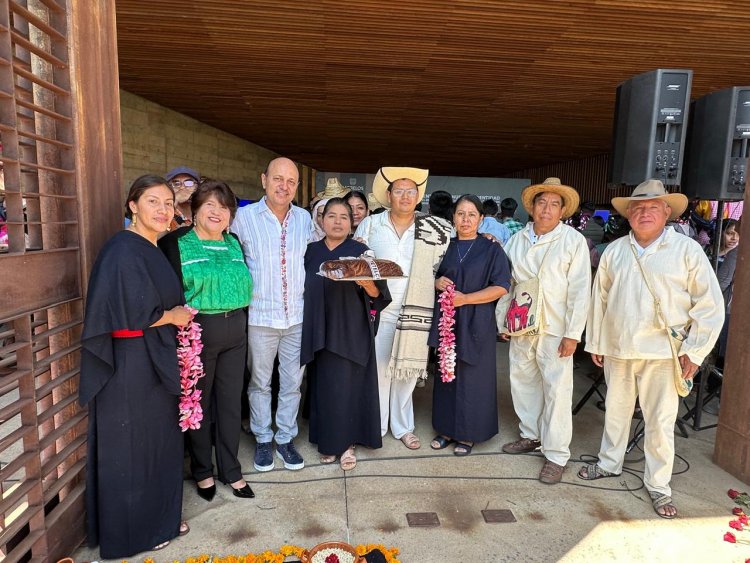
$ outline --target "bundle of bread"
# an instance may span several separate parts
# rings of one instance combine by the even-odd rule
[[[362,279],[370,279],[374,280],[392,278],[403,277],[403,272],[400,266],[393,261],[381,259],[375,259],[369,256],[363,255],[357,258],[351,257],[345,257],[338,260],[330,260],[322,263],[319,270],[319,275],[335,280]]]

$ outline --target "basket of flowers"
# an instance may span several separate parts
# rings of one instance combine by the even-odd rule
[[[344,542],[325,542],[317,545],[309,550],[305,550],[300,558],[302,563],[364,563],[364,559],[358,556],[354,547]]]

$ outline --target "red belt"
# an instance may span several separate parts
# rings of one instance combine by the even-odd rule
[[[111,336],[114,338],[134,338],[143,336],[143,330],[131,330],[124,329],[120,330],[112,331]]]

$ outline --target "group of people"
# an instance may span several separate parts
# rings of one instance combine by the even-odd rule
[[[559,483],[571,455],[573,355],[586,330],[586,348],[597,365],[603,366],[609,388],[600,462],[580,468],[579,478],[594,479],[620,474],[635,398],[639,395],[646,425],[646,483],[657,514],[668,519],[676,515],[669,487],[674,451],[672,427],[678,412],[669,331],[681,340],[678,358],[683,378],[691,378],[719,336],[724,318],[721,288],[697,242],[664,227],[669,219],[683,212],[683,195],[667,193],[659,181],[644,182],[629,198],[615,198],[613,204],[629,221],[633,232],[611,244],[603,255],[592,287],[589,249],[581,232],[563,222],[579,208],[578,192],[553,177],[524,189],[521,200],[531,219],[524,227],[514,219],[511,202],[501,204],[504,217],[473,195],[462,195],[443,216],[416,212],[426,190],[429,171],[411,167],[383,167],[376,173],[371,196],[386,211],[369,215],[370,200],[357,192],[330,192],[311,212],[293,205],[300,177],[294,162],[282,157],[271,160],[261,177],[263,198],[238,210],[236,198],[225,182],[201,179],[195,171],[182,166],[162,177],[146,175],[133,182],[125,202],[129,225],[105,244],[91,273],[82,341],[80,399],[89,409],[87,493],[88,537],[107,559],[159,548],[190,529],[181,519],[183,442],[179,424],[180,368],[177,357],[177,330],[193,320],[201,325],[203,376],[198,381],[203,419],[199,428],[188,429],[185,440],[198,495],[210,503],[216,492],[215,476],[239,498],[253,498],[238,459],[243,375],[248,365],[249,431],[255,436],[254,469],[272,471],[277,457],[286,469],[301,470],[306,462],[295,447],[303,377],[306,371],[310,442],[317,445],[321,463],[339,462],[344,471],[356,467],[356,447],[379,448],[388,431],[408,449],[418,449],[412,395],[418,381],[427,377],[430,347],[439,349],[441,367],[434,378],[432,420],[436,434],[429,447],[463,456],[498,433],[496,350],[498,300],[528,280],[537,279],[543,312],[536,331],[510,337],[510,381],[514,407],[520,421],[518,439],[502,447],[510,455],[540,450],[545,459],[538,478],[546,484]],[[397,263],[405,275],[399,279],[336,281],[318,275],[322,262],[367,254]],[[452,315],[455,350],[446,352],[444,315]],[[273,416],[271,383],[276,361],[279,379],[278,402]]]

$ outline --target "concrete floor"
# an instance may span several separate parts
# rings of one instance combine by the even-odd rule
[[[677,458],[671,487],[680,518],[670,521],[657,518],[642,486],[643,453],[634,449],[623,477],[584,483],[575,476],[581,457],[597,455],[604,418],[593,397],[574,419],[573,458],[560,485],[542,485],[537,479],[542,462],[538,455],[511,456],[501,452],[502,444],[517,437],[517,421],[511,403],[508,378],[507,344],[498,344],[498,352],[501,435],[475,447],[472,456],[456,459],[450,448],[437,453],[428,447],[433,434],[430,421],[431,385],[415,391],[417,432],[423,444],[420,450],[410,451],[388,434],[381,450],[357,450],[358,467],[345,475],[338,466],[320,466],[316,451],[307,440],[307,426],[302,420],[297,445],[308,465],[300,472],[285,471],[277,459],[275,471],[259,474],[252,468],[253,439],[244,434],[239,455],[257,498],[250,500],[233,498],[228,487],[220,485],[215,499],[209,504],[196,495],[193,481],[185,481],[184,516],[192,526],[191,534],[175,540],[165,550],[133,557],[132,562],[151,556],[157,561],[181,560],[204,553],[222,555],[275,550],[287,543],[309,548],[323,541],[340,540],[353,544],[378,543],[399,548],[403,563],[538,561],[591,561],[706,562],[743,561],[750,556],[750,546],[732,545],[723,541],[733,504],[726,495],[727,488],[745,489],[745,485],[711,463],[715,429],[689,433],[688,440],[676,435]],[[441,526],[433,528],[410,528],[407,524],[407,512],[437,512]],[[588,374],[593,367],[584,359],[575,374],[574,404],[592,384]],[[486,524],[480,511],[487,509],[510,509],[517,522]],[[99,551],[82,548],[74,555],[77,562],[97,559]],[[705,415],[704,424],[715,422],[715,417]]]

